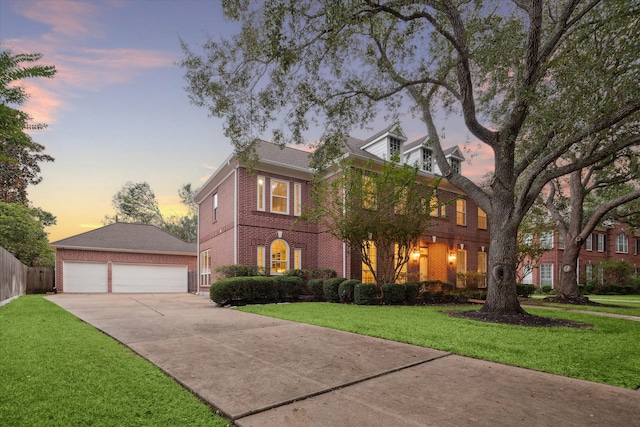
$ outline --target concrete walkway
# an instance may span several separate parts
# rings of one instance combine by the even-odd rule
[[[214,306],[207,298],[186,294],[58,294],[47,298],[132,349],[158,366],[240,427],[301,426],[559,426],[640,426],[640,392],[457,356],[446,352],[250,314]]]

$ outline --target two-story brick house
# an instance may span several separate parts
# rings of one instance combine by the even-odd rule
[[[251,170],[235,155],[231,155],[196,193],[195,200],[199,207],[198,241],[200,292],[206,292],[210,283],[215,280],[214,268],[228,264],[257,265],[272,275],[281,274],[290,269],[332,269],[343,277],[370,280],[358,254],[350,250],[346,244],[321,231],[318,227],[300,221],[302,207],[309,202],[314,171],[310,168],[308,152],[288,147],[282,149],[271,143],[262,141],[256,148],[260,161]],[[486,215],[460,191],[443,179],[438,188],[438,199],[442,202],[457,199],[452,203],[432,209],[434,224],[412,250],[405,276],[413,280],[441,280],[456,283],[456,273],[471,271],[486,273],[489,236]],[[433,180],[439,172],[424,138],[409,143],[399,125],[394,125],[365,140],[348,137],[344,144],[344,158],[382,162],[395,154],[408,163],[419,165],[420,179]],[[446,151],[448,159],[455,167],[460,168],[464,158],[456,146]]]
[[[626,262],[632,266],[636,277],[640,274],[640,232],[632,229],[623,223],[616,222],[605,226],[598,227],[587,237],[580,251],[577,265],[578,279],[579,283],[591,283],[597,281],[602,281],[602,272],[598,266],[600,262],[613,259]],[[522,279],[524,283],[531,283],[540,287],[546,285],[555,288],[559,282],[564,246],[562,235],[557,231],[551,231],[541,236],[541,242],[548,250],[541,257],[534,269]]]

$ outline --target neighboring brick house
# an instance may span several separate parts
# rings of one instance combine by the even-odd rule
[[[302,206],[309,203],[314,171],[309,166],[308,152],[288,147],[281,149],[272,143],[261,141],[256,148],[259,160],[251,171],[235,155],[231,155],[196,193],[195,200],[199,207],[198,240],[200,291],[206,293],[211,282],[215,280],[215,268],[227,264],[258,265],[273,276],[291,269],[333,269],[341,276],[368,281],[367,269],[362,265],[359,254],[349,250],[346,244],[321,231],[318,227],[299,221]],[[460,191],[443,179],[438,187],[438,199],[443,202],[459,197],[457,201],[432,211],[434,224],[412,250],[405,276],[413,280],[441,280],[456,283],[456,274],[469,271],[486,273],[489,238],[486,215]],[[424,138],[408,143],[399,125],[393,125],[366,140],[348,138],[344,145],[344,158],[382,162],[396,153],[409,164],[419,164],[421,179],[433,179],[439,172]],[[459,170],[464,159],[457,146],[445,151],[450,162]]]
[[[634,230],[622,223],[614,223],[608,226],[599,227],[594,230],[585,241],[580,251],[577,266],[579,283],[590,283],[601,279],[597,278],[602,274],[598,269],[599,262],[611,259],[625,261],[633,267],[636,278],[640,273],[640,232]],[[545,233],[541,238],[543,244],[549,249],[542,256],[534,269],[522,279],[524,283],[531,283],[540,287],[546,285],[555,288],[559,282],[564,244],[561,234],[557,231]]]
[[[196,291],[195,274],[197,267],[197,244],[185,242],[152,225],[124,223],[115,223],[84,233],[54,242],[50,245],[56,250],[56,288],[58,292],[179,292]],[[193,277],[193,288],[188,289],[190,271]]]

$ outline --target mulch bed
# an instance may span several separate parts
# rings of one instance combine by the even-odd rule
[[[558,319],[532,315],[527,313],[517,314],[501,314],[485,313],[478,311],[450,311],[446,313],[453,317],[464,318],[479,321],[530,327],[568,327],[581,329],[591,327],[591,325],[586,324],[563,319]]]

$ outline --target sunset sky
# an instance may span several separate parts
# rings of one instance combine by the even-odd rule
[[[105,215],[113,215],[112,196],[128,181],[149,183],[164,212],[183,213],[177,193],[179,187],[188,182],[198,188],[232,151],[231,143],[223,136],[222,119],[208,117],[207,110],[190,105],[185,89],[184,71],[177,64],[181,59],[180,38],[196,50],[209,36],[231,35],[238,26],[223,19],[219,0],[103,0],[81,1],[59,0],[0,0],[0,49],[8,49],[15,53],[42,53],[42,64],[55,65],[58,71],[54,79],[36,79],[23,82],[31,96],[23,108],[37,121],[48,124],[47,130],[32,132],[33,139],[46,147],[46,153],[54,157],[56,162],[42,164],[42,183],[29,188],[29,198],[33,204],[55,214],[58,225],[48,228],[51,242],[99,227]],[[466,175],[478,180],[487,170],[487,149],[482,149],[463,167]],[[461,125],[460,132],[448,132],[448,143],[468,146],[474,152],[478,146]],[[419,122],[408,120],[401,123],[411,140],[426,133]],[[374,133],[388,125],[381,122],[369,124]],[[357,132],[352,135],[363,139],[368,133]]]

